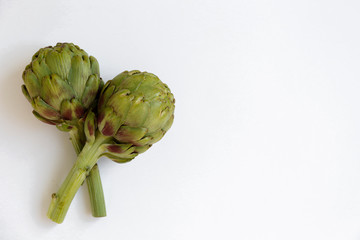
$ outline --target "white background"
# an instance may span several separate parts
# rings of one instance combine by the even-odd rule
[[[0,194],[0,240],[55,239],[197,240],[201,239],[252,240],[322,240],[360,240],[360,29],[360,1],[313,1],[220,0],[98,1],[0,0]],[[108,217],[99,219],[92,218],[86,187],[82,187],[73,202],[64,223],[59,226],[45,217],[51,194],[57,190],[76,158],[67,134],[40,122],[31,115],[31,107],[21,93],[22,71],[38,49],[58,42],[74,42],[99,60],[102,78],[106,81],[125,70],[137,69],[155,73],[170,87],[176,98],[176,115],[173,127],[159,143],[130,163],[119,165],[103,157],[99,162],[105,194]]]

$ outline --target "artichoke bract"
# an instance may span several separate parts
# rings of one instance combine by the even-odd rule
[[[86,141],[85,135],[83,129],[84,121],[87,113],[92,106],[96,105],[97,97],[101,90],[103,85],[102,79],[100,78],[99,65],[95,57],[90,56],[76,45],[69,43],[59,43],[55,46],[42,48],[33,55],[31,63],[26,66],[22,76],[24,83],[22,86],[23,93],[33,107],[33,114],[40,120],[46,123],[56,125],[60,130],[69,132],[70,138],[77,153],[80,153]],[[100,177],[97,165],[91,171],[87,180],[90,196],[92,210],[93,216],[100,217],[106,215],[105,205]]]
[[[99,65],[96,59],[88,54],[77,46],[71,43],[59,43],[54,47],[46,47],[41,49],[35,53],[30,64],[26,66],[22,76],[25,84],[22,88],[24,94],[34,109],[33,114],[43,122],[56,125],[82,118],[88,109],[94,101],[102,83],[99,74]]]
[[[57,193],[52,194],[52,201],[49,208],[48,213],[49,218],[57,223],[61,223],[64,219],[71,202],[82,182],[85,179],[88,172],[96,163],[101,156],[106,156],[119,163],[128,162],[151,147],[156,142],[160,140],[172,125],[174,117],[175,100],[167,85],[160,81],[158,77],[151,73],[136,71],[125,71],[106,83],[99,98],[98,105],[98,118],[92,111],[87,115],[84,126],[84,130],[86,137],[86,143],[77,160]]]

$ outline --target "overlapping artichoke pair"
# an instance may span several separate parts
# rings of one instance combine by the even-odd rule
[[[86,178],[89,188],[93,216],[105,216],[106,212],[100,176],[96,162],[102,156],[106,156],[118,163],[128,162],[141,153],[150,148],[152,144],[160,140],[171,126],[174,118],[174,98],[167,85],[163,83],[154,74],[137,71],[125,71],[103,85],[99,73],[99,67],[95,58],[89,56],[76,45],[65,43],[41,49],[34,55],[31,63],[26,68],[23,75],[24,82],[23,92],[34,108],[33,114],[42,121],[47,123],[56,125],[60,130],[69,132],[74,146],[78,154],[77,160],[57,193],[53,194],[48,213],[49,218],[55,222],[61,223],[64,219],[71,202],[77,191]]]

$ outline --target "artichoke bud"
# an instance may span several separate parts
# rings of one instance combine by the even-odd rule
[[[88,109],[92,106],[100,89],[103,85],[102,81],[99,75],[99,65],[97,61],[94,57],[89,57],[87,53],[72,43],[59,43],[55,46],[42,48],[33,55],[31,63],[27,65],[23,74],[24,85],[22,88],[23,93],[32,105],[38,116],[48,120],[43,122],[60,123],[65,121],[83,118]]]
[[[117,154],[124,154],[116,146],[128,143],[135,148],[131,154],[138,154],[143,152],[150,148],[152,144],[160,140],[171,126],[173,119],[174,107],[174,99],[168,87],[160,81],[158,77],[152,74],[135,70],[130,72],[126,71],[118,75],[106,84],[101,94],[98,107],[99,115],[98,124],[100,132],[104,135],[109,136],[113,136],[119,144],[114,144],[107,147],[107,155],[115,161],[120,162],[124,159],[123,155],[114,155]]]
[[[95,134],[96,126],[95,115],[91,110],[90,113],[89,111],[85,120],[84,129],[85,135],[88,142],[93,142],[95,139]]]

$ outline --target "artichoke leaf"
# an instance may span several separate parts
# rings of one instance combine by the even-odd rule
[[[35,97],[33,102],[33,106],[36,112],[42,116],[43,117],[50,120],[59,120],[60,116],[60,113],[52,107],[42,100],[40,96],[36,97]]]
[[[95,139],[96,121],[96,118],[94,113],[91,110],[87,115],[85,120],[84,129],[85,135],[88,142],[93,142]]]
[[[92,75],[90,75],[85,87],[81,100],[84,107],[87,108],[92,104],[95,99],[98,92],[99,87],[100,83],[100,79],[99,79],[98,75],[94,74]]]

